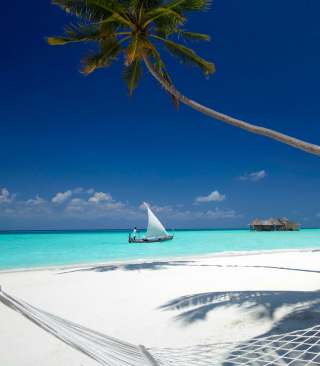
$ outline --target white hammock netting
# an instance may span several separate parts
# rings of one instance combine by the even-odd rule
[[[273,365],[279,366],[288,365],[296,366],[305,365],[320,365],[320,325],[307,329],[255,339],[237,343],[226,343],[202,345],[182,348],[146,348],[142,346],[138,346],[107,336],[58,317],[36,308],[4,292],[0,290],[0,302],[15,310],[48,332],[71,346],[87,355],[103,365],[110,366],[189,366],[193,365],[202,366],[223,365],[227,366],[244,365],[260,366]]]

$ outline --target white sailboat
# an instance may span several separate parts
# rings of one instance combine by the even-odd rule
[[[156,242],[163,241],[172,240],[174,236],[174,230],[172,229],[173,233],[171,236],[169,235],[163,226],[145,202],[144,203],[147,208],[148,212],[148,226],[147,231],[143,239],[137,238],[139,239],[135,239],[131,237],[131,234],[129,234],[129,242],[151,242],[149,241]]]

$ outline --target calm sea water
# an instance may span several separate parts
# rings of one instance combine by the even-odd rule
[[[179,257],[195,255],[203,255],[213,253],[231,251],[248,251],[282,249],[311,248],[320,247],[320,229],[305,229],[298,232],[251,232],[247,230],[176,230],[174,240],[160,243],[128,243],[128,231],[121,230],[117,231],[70,231],[18,232],[0,232],[0,270],[51,266],[132,260],[145,259],[153,259]]]

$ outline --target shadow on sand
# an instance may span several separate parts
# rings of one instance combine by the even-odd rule
[[[206,318],[209,312],[219,308],[228,308],[232,306],[236,306],[245,311],[252,310],[253,320],[267,318],[274,322],[271,330],[256,338],[238,343],[232,343],[205,345],[191,347],[190,351],[181,349],[181,356],[185,351],[184,362],[188,357],[192,365],[194,360],[200,365],[222,365],[226,366],[245,365],[259,366],[266,365],[320,365],[320,290],[315,291],[240,291],[199,293],[180,297],[172,300],[157,308],[163,311],[184,311],[172,319],[181,322],[186,326]],[[275,316],[278,309],[290,306],[291,312],[277,321]],[[166,357],[173,358],[178,352],[171,350]],[[178,358],[176,364],[180,365]]]
[[[228,308],[234,306],[241,308],[245,311],[250,311],[255,320],[266,318],[274,322],[271,330],[257,338],[236,344],[226,344],[227,356],[221,364],[226,365],[289,365],[320,365],[320,290],[315,291],[259,291],[211,292],[188,295],[174,299],[162,305],[158,309],[164,311],[182,310],[183,312],[173,318],[174,321],[182,322],[185,327],[197,321],[205,320],[209,312],[219,308]],[[292,311],[277,321],[275,312],[283,307],[289,307]],[[212,352],[215,347],[223,347],[219,345],[207,345],[208,353]],[[219,352],[215,349],[213,357]],[[201,349],[202,356],[205,350]]]
[[[153,270],[161,270],[169,267],[178,266],[188,266],[197,263],[194,261],[153,261],[155,262],[134,263],[114,265],[95,266],[88,268],[72,270],[73,271],[66,271],[58,274],[63,274],[75,272],[88,272],[92,271],[97,272],[105,272],[117,270],[125,270],[125,271],[146,269]]]
[[[254,366],[271,365],[320,365],[320,290],[314,291],[246,291],[212,292],[193,294],[173,299],[157,308],[162,311],[179,311],[179,314],[173,317],[174,321],[182,322],[183,326],[188,326],[198,321],[204,320],[211,311],[222,308],[238,307],[240,311],[250,311],[255,320],[266,319],[273,321],[273,327],[266,333],[256,338],[235,344],[215,345],[205,345],[179,351],[167,349],[165,357],[170,363],[174,362],[176,366],[185,365],[186,359],[190,360],[189,364],[206,365],[250,365]],[[113,265],[93,266],[89,268],[67,271],[59,274],[83,271],[106,272],[120,269],[125,271],[146,269],[151,270],[162,270],[166,268],[181,266],[189,266],[239,268],[243,267],[277,269],[282,270],[320,273],[320,271],[268,266],[207,265],[191,260],[177,261],[173,260]],[[291,311],[278,321],[276,314],[278,310],[286,307]],[[164,355],[158,354],[160,361]],[[218,355],[217,362],[213,359]],[[224,346],[226,353],[222,351]]]
[[[290,314],[283,319],[287,325],[285,331],[291,331],[296,330],[296,323],[298,320],[303,323],[305,328],[320,324],[320,290],[315,291],[260,291],[228,292],[212,292],[188,295],[174,299],[159,307],[159,309],[164,311],[175,310],[186,310],[173,319],[177,321],[182,321],[185,326],[199,320],[204,320],[209,312],[222,307],[227,308],[234,306],[240,307],[245,305],[246,311],[255,310],[254,315],[256,320],[264,318],[275,320],[275,314],[277,310],[284,306],[291,306],[294,308]],[[295,330],[289,326],[290,319],[294,322]]]
[[[158,261],[138,263],[132,263],[113,265],[108,265],[94,266],[87,268],[73,270],[69,271],[65,271],[58,274],[63,274],[75,272],[89,271],[100,272],[105,272],[117,270],[123,270],[127,271],[132,270],[140,270],[144,269],[155,270],[160,270],[165,269],[171,267],[183,266],[202,267],[207,267],[230,268],[258,268],[275,269],[293,271],[297,271],[313,273],[320,273],[320,271],[303,269],[289,268],[285,267],[265,266],[250,266],[228,265],[220,265],[202,264],[195,260],[170,260],[166,261]]]

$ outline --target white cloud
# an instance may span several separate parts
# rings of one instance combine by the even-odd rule
[[[235,211],[233,210],[225,211],[221,210],[220,211],[218,207],[216,207],[215,211],[213,211],[209,210],[206,214],[215,218],[241,218],[244,216],[242,215],[236,215]]]
[[[5,205],[0,205],[0,216],[4,216],[8,215],[18,217],[46,217],[50,219],[60,219],[64,217],[71,217],[79,219],[93,219],[101,217],[132,219],[141,218],[141,214],[145,217],[136,207],[130,206],[128,202],[124,203],[120,201],[114,201],[110,193],[98,192],[92,197],[87,200],[78,197],[71,199],[74,192],[87,193],[77,187],[76,190],[69,190],[63,193],[59,193],[49,201],[44,200],[37,195],[34,199],[30,199],[23,201],[16,201],[12,202],[16,195],[12,195],[11,198],[7,189],[2,189],[1,202],[11,203],[10,209]],[[64,202],[67,202],[67,206],[59,205]],[[93,188],[89,192],[94,193]]]
[[[180,208],[184,207],[184,204],[177,204],[176,207]]]
[[[309,221],[311,219],[309,218],[304,218],[301,220],[305,221]]]
[[[85,193],[90,195],[94,194],[95,190],[93,189],[87,189],[89,190],[85,191]]]
[[[147,204],[151,209],[154,213],[162,219],[171,220],[187,220],[201,218],[205,219],[232,218],[236,219],[244,217],[243,215],[239,215],[233,210],[229,209],[225,211],[220,209],[216,206],[215,210],[201,211],[200,210],[194,211],[190,210],[182,211],[178,208],[174,208],[173,206],[156,206],[158,205],[151,206],[147,202]],[[144,203],[138,207],[142,210],[146,210]]]
[[[73,191],[69,190],[63,193],[58,193],[52,200],[52,202],[60,204],[64,202],[70,197],[72,196],[72,192]]]
[[[78,198],[72,198],[73,192],[75,192],[70,190],[63,193],[59,193],[52,200],[47,201],[37,195],[34,199],[30,199],[23,201],[11,201],[16,196],[11,197],[6,189],[2,191],[1,198],[2,202],[11,202],[9,209],[7,205],[0,205],[0,216],[21,217],[29,218],[34,217],[45,217],[51,220],[60,220],[64,218],[72,218],[82,220],[92,220],[103,217],[114,219],[134,220],[147,218],[146,212],[140,209],[146,210],[145,205],[137,206],[130,206],[128,202],[114,201],[110,193],[98,192],[88,199]],[[204,219],[208,220],[217,219],[236,219],[242,216],[237,214],[233,210],[229,209],[225,211],[217,209],[208,211],[194,210],[183,210],[182,205],[163,205],[161,206],[148,204],[156,215],[166,224],[173,220],[180,220]],[[215,200],[218,196],[220,200],[225,198],[217,192],[214,196]],[[59,205],[64,202],[68,205]]]
[[[211,195],[205,196],[200,196],[195,199],[196,202],[204,202],[219,201],[217,202],[223,201],[226,197],[226,195],[222,195],[217,191],[215,191],[210,194]]]
[[[172,212],[172,215],[167,217],[169,218],[176,219],[193,219],[197,218],[208,219],[231,218],[241,218],[244,216],[242,215],[237,215],[234,210],[229,210],[225,211],[221,210],[217,207],[216,206],[215,210],[208,210],[207,212],[199,211],[192,211],[188,210],[183,212],[182,211],[178,211]]]
[[[154,211],[158,213],[163,212],[172,212],[172,206],[154,206],[153,208],[153,212]]]
[[[320,213],[319,213],[314,216],[319,217],[320,217]]]
[[[239,177],[240,180],[249,180],[255,182],[260,180],[266,177],[267,175],[265,170],[262,170],[262,171],[250,173],[251,174],[245,173],[244,176]]]
[[[141,216],[138,209],[130,206],[128,203],[116,202],[108,200],[111,196],[109,193],[106,197],[102,195],[96,195],[93,200],[84,201],[86,200],[76,198],[71,200],[65,210],[62,214],[66,216],[81,219],[93,219],[101,217],[119,218],[132,219],[140,218]],[[108,199],[101,199],[107,197]]]
[[[77,188],[73,190],[73,194],[79,194],[83,192],[83,188],[81,187],[77,187]]]
[[[2,195],[0,197],[0,202],[7,202],[8,200],[9,195],[9,191],[5,188],[3,188],[1,192],[2,192]]]
[[[82,205],[86,203],[84,199],[76,198],[75,198],[71,200],[68,205],[74,206],[77,205]]]
[[[148,203],[146,203],[149,208],[154,212],[158,213],[171,212],[173,211],[173,209],[171,205],[165,206],[167,205],[162,206],[158,206],[156,205],[152,206]],[[143,204],[142,204],[138,207],[142,210],[146,210],[146,206]]]
[[[11,195],[11,197],[10,198],[9,191],[5,188],[4,187],[1,191],[2,194],[0,196],[0,203],[8,203],[8,204],[12,203],[17,195],[17,193]]]
[[[65,210],[66,212],[71,211],[83,211],[83,208],[80,206],[76,206],[70,205],[70,206],[68,205]]]
[[[299,212],[297,211],[292,211],[292,214],[297,214]]]
[[[96,192],[93,197],[92,196],[89,200],[89,202],[99,203],[97,202],[106,201],[112,201],[112,197],[110,193]]]
[[[111,210],[117,209],[121,209],[127,206],[127,204],[123,203],[121,201],[119,202],[114,203],[112,202],[108,203],[104,206],[107,207],[109,209],[113,209]]]
[[[39,195],[36,195],[36,199],[30,199],[24,203],[28,204],[32,204],[36,205],[46,203],[46,201],[38,196]]]

